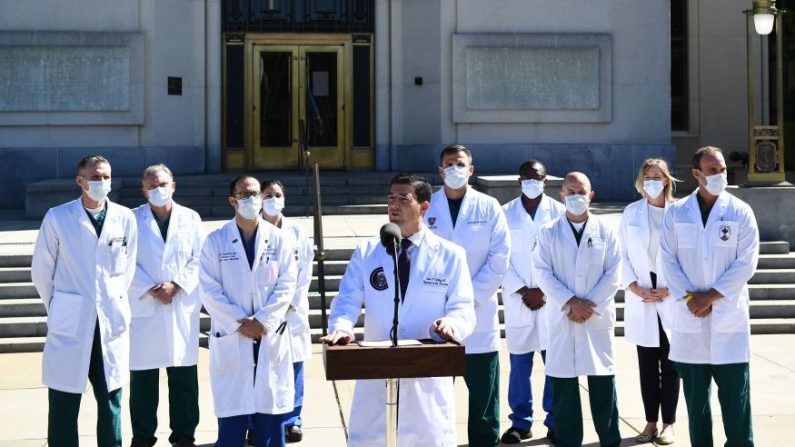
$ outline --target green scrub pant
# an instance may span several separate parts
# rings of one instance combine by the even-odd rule
[[[465,382],[469,391],[469,414],[467,430],[468,434],[468,442],[470,447],[493,447],[499,443],[499,424],[500,420],[499,409],[499,361],[498,352],[477,354],[466,354],[465,359]]]
[[[169,425],[172,434],[168,438],[170,443],[174,443],[181,437],[194,438],[195,430],[199,422],[199,407],[198,402],[199,396],[197,370],[197,365],[181,367],[167,367],[166,372],[168,377],[169,403]],[[139,443],[154,446],[157,440],[155,433],[157,429],[157,411],[159,400],[159,369],[131,371],[130,394],[130,413],[133,432],[133,443]]]
[[[578,447],[582,445],[583,437],[583,421],[578,378],[561,378],[549,377],[552,381],[553,401],[553,413],[555,417],[555,447]],[[588,384],[589,399],[594,426],[599,438],[601,447],[618,447],[621,441],[615,382],[615,376],[587,376]]]
[[[97,404],[98,417],[96,426],[97,444],[103,447],[122,447],[121,410],[121,400],[122,392],[121,388],[109,392],[105,381],[101,342],[98,323],[94,332],[88,375]],[[53,447],[79,447],[78,426],[78,416],[82,394],[63,392],[49,388],[48,438],[48,446]]]
[[[711,382],[713,378],[718,388],[718,397],[721,408],[724,430],[727,440],[725,447],[754,447],[752,427],[750,395],[749,364],[745,363],[718,365],[677,363],[677,367],[682,380],[682,387],[688,411],[690,442],[693,447],[713,447],[712,428],[712,418],[710,404]]]

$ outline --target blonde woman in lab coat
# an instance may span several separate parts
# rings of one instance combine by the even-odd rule
[[[622,283],[625,290],[625,338],[637,346],[641,391],[647,425],[635,440],[641,443],[654,442],[662,446],[674,443],[674,426],[679,393],[679,378],[674,363],[668,360],[670,332],[668,318],[672,301],[658,262],[660,233],[664,212],[673,201],[674,179],[670,173],[666,161],[659,159],[648,159],[641,166],[634,186],[643,198],[627,206],[624,211],[619,230],[622,256]],[[657,423],[660,412],[662,413],[662,431],[658,431]]]

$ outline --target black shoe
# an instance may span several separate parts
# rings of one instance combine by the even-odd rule
[[[555,433],[553,429],[548,429],[547,434],[546,436],[549,441],[553,443],[555,442]]]
[[[303,435],[301,428],[298,426],[294,426],[286,428],[285,433],[286,442],[290,443],[301,442]]]
[[[247,430],[246,443],[245,445],[248,446],[254,446],[254,434],[253,430]]]
[[[503,434],[500,439],[500,442],[504,444],[517,444],[524,440],[529,439],[533,436],[531,430],[523,430],[515,427],[511,427],[505,432]]]

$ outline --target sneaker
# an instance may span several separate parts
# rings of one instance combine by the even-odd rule
[[[551,429],[548,429],[546,437],[550,442],[554,444],[555,440],[555,434],[554,430],[550,428]]]
[[[529,439],[533,436],[531,430],[523,430],[515,427],[511,427],[505,432],[503,434],[500,439],[500,442],[504,444],[517,444],[524,440]]]

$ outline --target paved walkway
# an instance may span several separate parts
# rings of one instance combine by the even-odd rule
[[[792,353],[795,335],[758,335],[752,337],[754,357],[751,365],[751,380],[753,419],[757,446],[788,446],[795,437],[795,390],[795,357]],[[0,354],[0,447],[7,446],[21,447],[46,445],[47,391],[40,383],[41,353]],[[329,382],[325,380],[320,345],[314,345],[315,354],[306,367],[305,439],[300,445],[315,447],[336,447],[345,445],[347,423],[353,390],[353,382]],[[645,424],[638,380],[635,348],[622,338],[617,338],[617,382],[621,433],[625,440],[621,445],[635,445],[634,438]],[[324,218],[326,248],[351,247],[359,238],[376,236],[379,226],[386,222],[385,216],[332,216]],[[19,213],[1,212],[0,217],[0,255],[31,253],[39,222],[20,219]],[[213,414],[208,371],[208,351],[201,348],[199,362],[201,420],[196,436],[199,445],[211,446],[216,436],[216,421]],[[84,445],[95,445],[94,430],[97,412],[91,393],[84,395],[80,416],[80,431]],[[458,439],[461,446],[466,446],[467,392],[463,380],[456,380]],[[507,400],[508,362],[504,340],[501,350],[501,431],[509,427]],[[580,382],[585,419],[585,442],[589,447],[598,445],[597,438],[590,421],[586,383]],[[159,446],[167,446],[167,391],[162,376]],[[678,445],[688,445],[686,408],[681,398],[676,429]],[[719,407],[713,397],[715,445],[724,444]],[[129,444],[131,432],[126,390],[124,396],[124,440]],[[618,223],[620,208],[607,207],[603,211],[610,223]],[[533,377],[534,385],[539,394],[543,381],[543,374],[540,363]],[[550,445],[542,437],[521,444],[539,446]],[[224,221],[210,221],[205,224],[208,231],[221,225]],[[311,219],[299,219],[307,230],[311,230]],[[537,425],[536,436],[543,437],[547,430]],[[538,415],[544,415],[539,401],[536,410]]]

